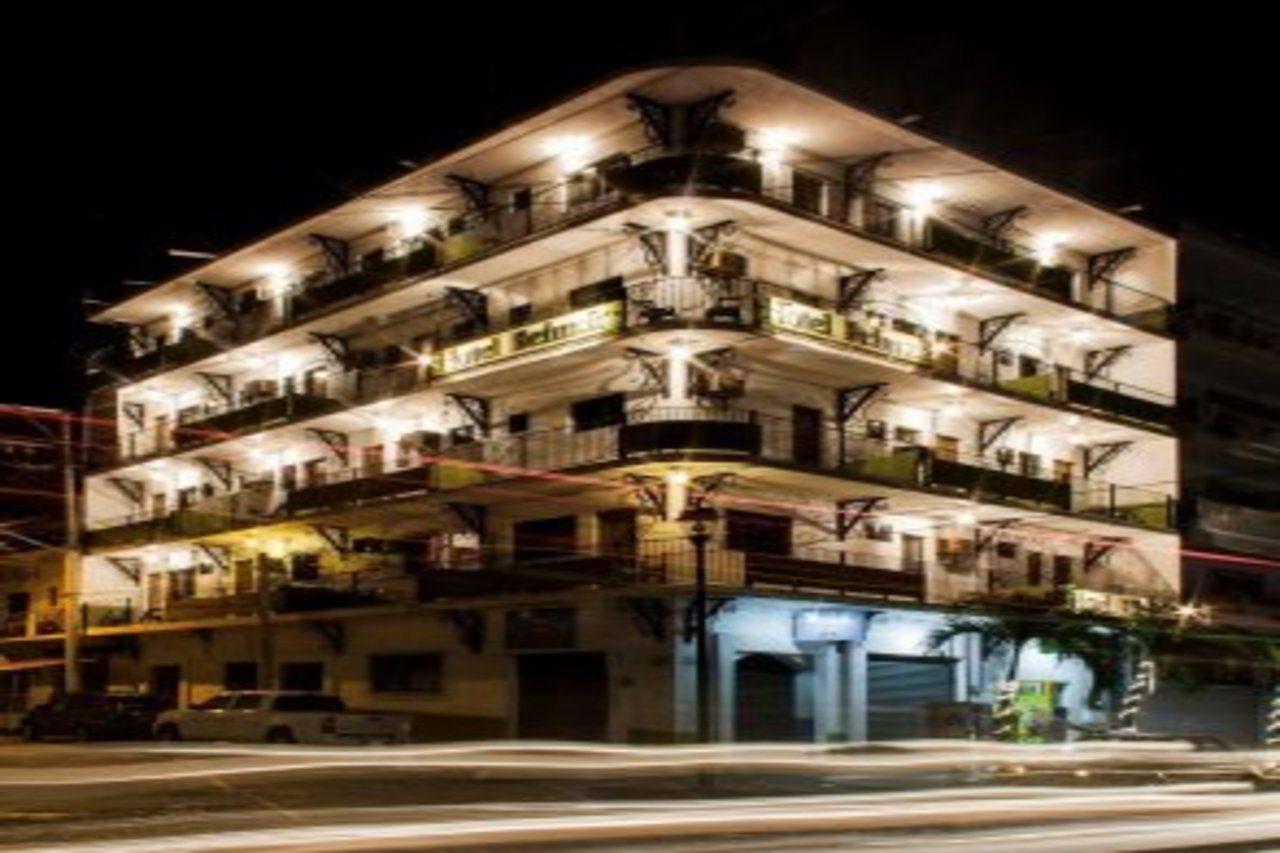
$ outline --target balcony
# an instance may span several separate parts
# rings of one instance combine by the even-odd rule
[[[341,409],[345,406],[338,400],[314,394],[298,393],[287,393],[281,396],[273,396],[213,415],[184,422],[173,430],[173,441],[176,448],[182,450],[229,439],[260,430],[274,427],[294,421],[315,417]]]
[[[980,387],[1040,404],[1050,404],[1092,415],[1101,415],[1137,425],[1165,430],[1173,423],[1173,398],[1135,385],[1087,374],[1070,366],[1036,360],[1032,369],[1004,367],[1001,353],[959,340],[954,335],[872,311],[856,309],[840,312],[834,303],[782,285],[755,279],[720,280],[703,277],[683,279],[663,278],[632,283],[628,288],[627,326],[638,329],[688,326],[762,329],[777,333],[798,335],[826,346],[873,356],[939,379]]]
[[[424,569],[418,576],[419,598],[425,602],[485,595],[555,591],[580,587],[692,586],[696,559],[692,546],[686,541],[655,540],[638,542],[632,554],[573,553],[554,558],[505,562],[501,565],[472,570]],[[814,555],[753,553],[713,546],[706,553],[708,583],[714,587],[740,590],[807,591],[861,598],[923,600],[926,591],[922,568],[904,566],[901,561],[849,555],[844,563],[834,553],[817,560]]]
[[[1148,331],[1167,333],[1171,325],[1171,304],[1163,298],[1108,280],[1095,281],[1076,294],[1077,271],[1065,265],[1041,263],[1035,252],[1005,239],[997,240],[968,225],[936,216],[928,218],[918,238],[907,238],[907,208],[899,202],[865,193],[860,197],[877,212],[873,216],[864,213],[857,221],[843,201],[848,196],[844,183],[797,170],[788,183],[774,186],[764,183],[762,166],[753,151],[721,145],[699,152],[649,149],[618,159],[604,175],[608,183],[626,193],[639,196],[686,195],[721,195],[760,199],[884,243],[892,244],[1004,284],[1090,310]]]

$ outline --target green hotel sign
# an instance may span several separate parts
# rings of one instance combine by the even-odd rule
[[[597,305],[443,349],[435,355],[433,364],[437,375],[446,375],[560,344],[620,332],[624,324],[624,306],[620,300]]]

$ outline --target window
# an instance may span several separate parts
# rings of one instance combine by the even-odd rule
[[[280,668],[280,685],[282,690],[319,692],[323,687],[324,673],[324,664],[317,662],[296,662],[283,664]]]
[[[196,569],[183,569],[169,573],[169,600],[179,600],[193,597],[195,593]]]
[[[894,428],[894,440],[900,443],[914,445],[918,444],[920,436],[919,431],[908,427],[898,426]]]
[[[1043,554],[1039,552],[1028,552],[1026,556],[1027,564],[1027,583],[1031,586],[1040,586],[1043,582]]]
[[[809,213],[819,214],[823,212],[824,185],[820,178],[798,171],[793,173],[792,186],[792,203],[797,207]]]
[[[1040,476],[1041,472],[1041,457],[1035,454],[1020,452],[1018,456],[1019,464],[1019,471],[1022,476],[1035,478]]]
[[[1015,559],[1018,553],[1018,545],[1014,542],[998,542],[995,546],[995,552],[997,557],[1004,559]]]
[[[868,420],[866,426],[866,432],[867,438],[875,440],[884,440],[887,436],[888,424],[882,420]]]
[[[257,663],[252,661],[244,661],[240,662],[229,662],[224,665],[224,690],[253,690],[258,688],[258,672]]]
[[[1053,467],[1053,479],[1059,482],[1071,482],[1073,474],[1073,463],[1068,460],[1060,460],[1054,460]]]
[[[532,204],[532,190],[528,187],[515,189],[511,194],[511,210],[515,212],[531,210]]]
[[[873,234],[889,237],[895,237],[897,233],[898,210],[891,205],[874,198],[863,197],[863,228]]]
[[[511,414],[508,419],[507,430],[509,434],[518,434],[528,432],[530,425],[530,417],[528,413],[522,412]]]
[[[625,290],[622,276],[616,276],[607,279],[582,286],[571,290],[569,294],[569,301],[572,308],[582,308],[608,302],[621,300],[625,298]]]
[[[787,555],[791,552],[791,534],[792,522],[789,517],[731,510],[726,515],[726,549],[760,554]]]
[[[1071,557],[1062,555],[1055,555],[1053,558],[1053,583],[1055,587],[1067,586],[1072,583],[1073,567],[1073,562]]]
[[[1024,378],[1039,375],[1042,363],[1036,358],[1028,355],[1022,354],[1018,356],[1018,368],[1019,376]]]
[[[581,432],[625,423],[625,394],[612,394],[575,402],[570,409],[574,430]]]
[[[510,326],[518,326],[531,322],[533,315],[533,303],[525,302],[510,307],[508,314],[508,321]]]
[[[369,656],[369,679],[372,691],[378,692],[439,693],[442,689],[442,656],[437,653],[414,653],[410,654],[382,654]]]
[[[952,436],[938,435],[935,439],[934,455],[938,459],[949,461],[958,461],[959,453],[959,439]]]

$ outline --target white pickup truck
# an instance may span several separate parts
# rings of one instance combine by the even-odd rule
[[[186,709],[165,711],[156,718],[153,731],[158,739],[171,741],[188,740],[214,740],[252,742],[324,744],[345,743],[403,743],[409,739],[409,718],[402,715],[348,713],[342,700],[335,696],[317,693],[288,691],[231,691],[218,694],[205,702]]]

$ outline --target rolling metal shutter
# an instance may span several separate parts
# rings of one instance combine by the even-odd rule
[[[891,740],[929,737],[927,707],[930,703],[954,701],[955,661],[950,659],[869,655],[868,660],[868,740]]]

